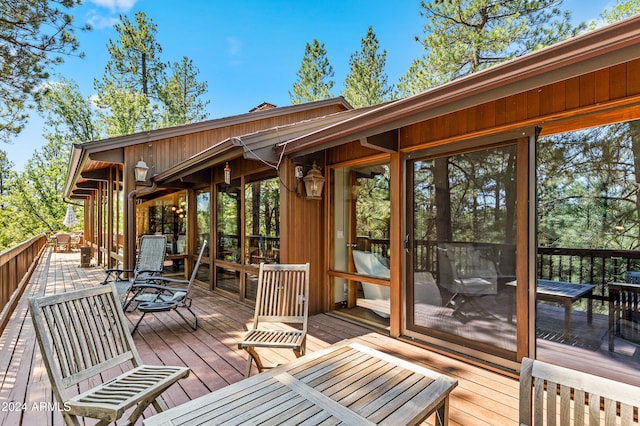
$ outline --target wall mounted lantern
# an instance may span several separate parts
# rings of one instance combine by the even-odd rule
[[[135,174],[136,181],[139,182],[145,182],[147,179],[147,175],[149,168],[142,158],[141,159],[136,165],[134,170]]]
[[[228,162],[226,162],[226,164],[224,168],[224,180],[225,184],[229,185],[231,182],[231,170]]]
[[[325,179],[316,163],[314,162],[312,167],[307,174],[303,179],[307,195],[306,199],[321,199],[323,186],[325,181]]]

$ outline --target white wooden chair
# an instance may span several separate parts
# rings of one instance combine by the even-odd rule
[[[249,353],[245,377],[249,377],[253,359],[260,372],[270,367],[264,366],[256,350],[258,348],[292,349],[297,357],[305,355],[308,313],[309,275],[309,264],[292,265],[288,264],[267,264],[261,263],[259,271],[257,295],[254,319],[252,327],[238,344],[238,349],[244,349]],[[282,324],[288,324],[294,326],[286,329]]]
[[[640,406],[640,388],[634,386],[524,357],[521,366],[520,378],[519,423],[526,426],[535,425],[629,425],[638,424],[637,418],[634,422],[634,413]]]
[[[173,310],[195,331],[198,324],[196,314],[191,310],[192,299],[190,296],[190,292],[202,261],[202,258],[208,242],[204,240],[197,260],[189,280],[183,280],[164,277],[152,277],[149,282],[141,283],[134,283],[131,288],[132,296],[125,306],[125,311],[128,304],[132,302],[137,303],[137,308],[142,314],[133,329],[132,334],[136,331],[141,321],[147,313],[167,312]],[[193,318],[193,322],[191,322],[182,314],[181,309],[187,310]]]
[[[29,299],[29,306],[42,356],[55,395],[65,421],[69,425],[80,425],[79,417],[100,418],[99,425],[115,422],[131,407],[135,406],[128,419],[129,424],[134,424],[148,405],[152,404],[159,413],[167,408],[159,397],[170,385],[189,375],[190,369],[186,367],[144,365],[135,347],[114,284],[85,289]]]

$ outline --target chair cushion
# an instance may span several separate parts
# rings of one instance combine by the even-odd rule
[[[137,309],[143,312],[159,312],[168,311],[177,307],[178,302],[172,300],[166,301],[158,300],[160,301],[147,302],[143,302],[138,305]]]

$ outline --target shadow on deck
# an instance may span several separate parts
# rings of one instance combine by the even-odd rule
[[[174,312],[146,316],[133,338],[144,362],[177,365],[188,365],[193,373],[162,395],[168,406],[173,407],[207,393],[243,379],[246,357],[236,346],[253,314],[253,310],[249,307],[209,291],[198,289],[194,302],[194,310],[199,318],[200,328],[193,333]],[[105,275],[101,268],[79,268],[79,253],[54,253],[48,249],[41,259],[21,300],[0,340],[0,425],[64,424],[53,400],[49,382],[35,338],[26,302],[28,296],[55,293],[97,285]],[[307,349],[312,352],[344,339],[351,339],[453,377],[460,382],[452,394],[450,402],[450,425],[505,425],[517,423],[518,382],[512,378],[394,339],[367,327],[327,314],[310,316]],[[271,363],[282,363],[294,358],[291,352],[264,352],[265,360]],[[132,329],[139,314],[127,314]],[[145,414],[152,415],[154,410],[149,408]],[[433,424],[432,418],[426,424]]]

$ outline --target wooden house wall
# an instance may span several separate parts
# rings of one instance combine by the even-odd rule
[[[326,292],[324,288],[327,267],[324,252],[324,201],[327,196],[327,187],[323,189],[323,200],[308,200],[304,195],[304,188],[297,186],[302,190],[302,194],[297,194],[288,189],[296,188],[296,179],[294,173],[295,164],[290,161],[283,161],[280,170],[280,175],[287,188],[281,187],[281,210],[280,214],[281,252],[280,263],[310,263],[310,284],[309,307],[310,313],[316,313],[328,311]]]
[[[640,117],[640,60],[634,60],[569,79],[427,120],[401,129],[400,141],[401,149],[409,149],[436,142],[441,144],[468,134],[479,135],[531,125],[536,125],[542,127],[542,134],[549,134],[601,125]]]
[[[265,118],[243,123],[156,141],[134,145],[128,148],[125,155],[126,160],[136,162],[142,157],[150,168],[150,173],[155,174],[160,173],[180,163],[219,142],[234,136],[238,136],[252,133],[266,129],[289,124],[335,113],[345,109],[338,105],[334,105],[278,116]]]

